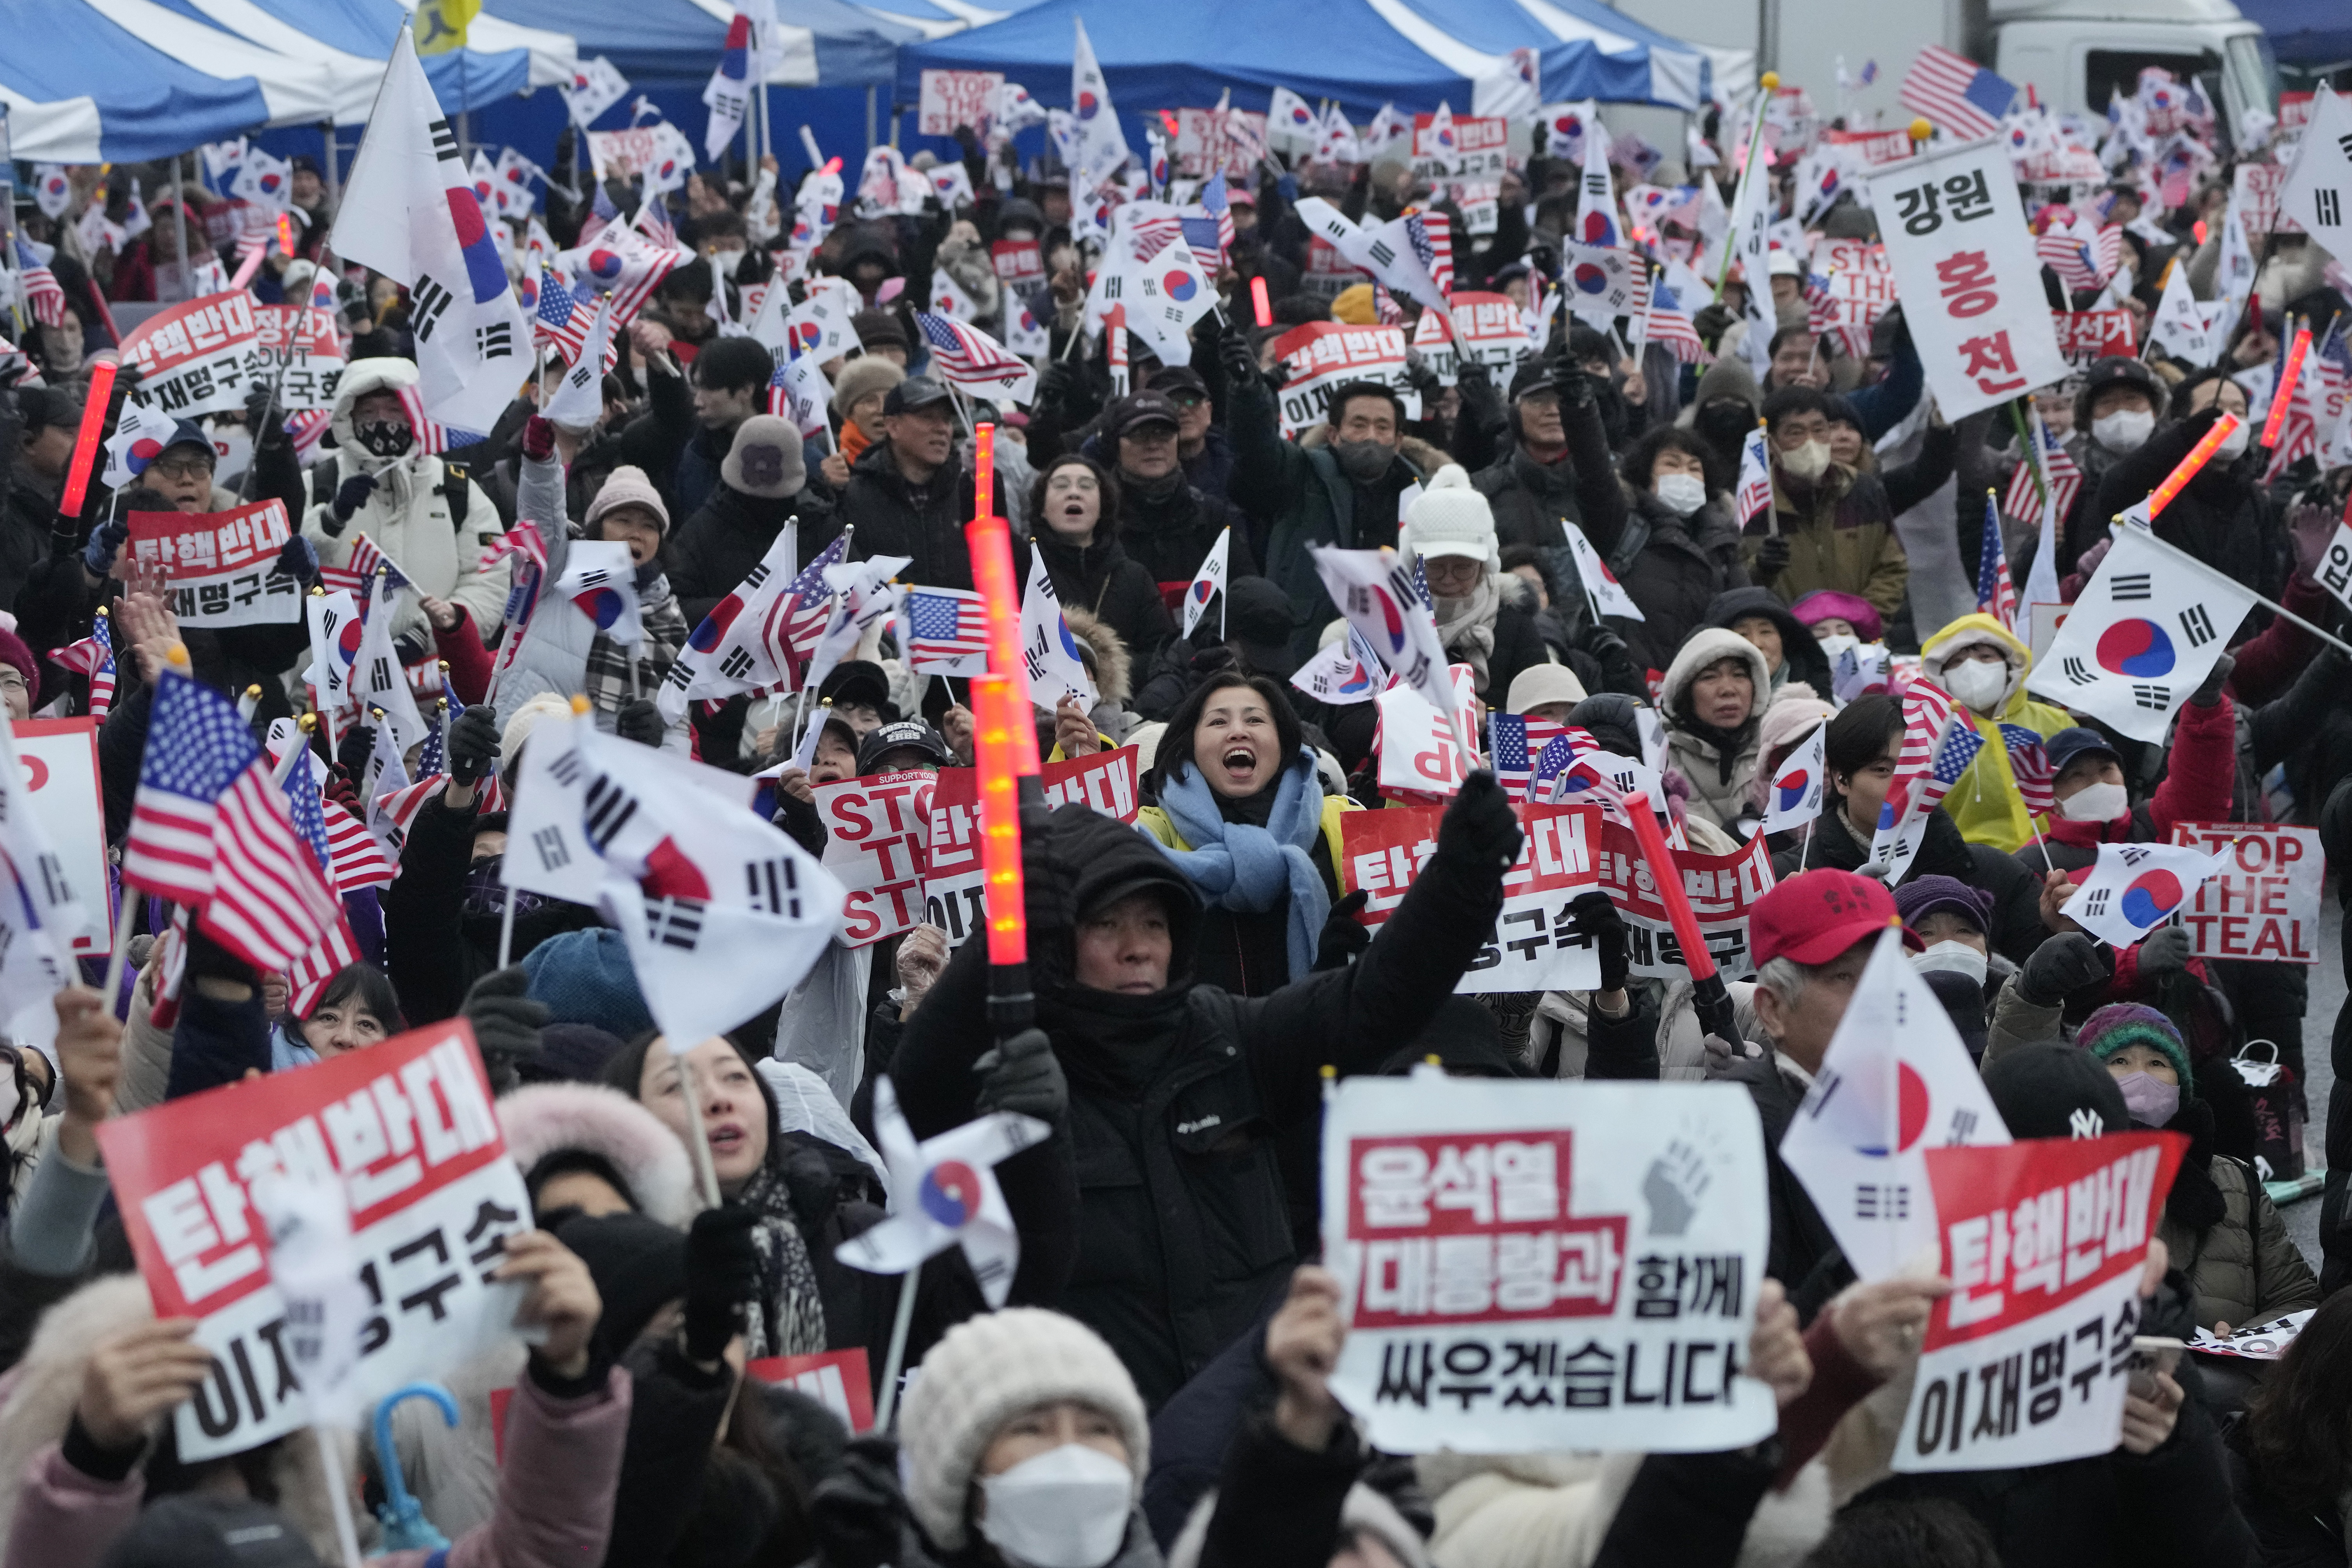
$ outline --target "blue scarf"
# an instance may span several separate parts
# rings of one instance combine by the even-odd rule
[[[1329,912],[1329,897],[1309,853],[1321,829],[1323,798],[1311,751],[1304,750],[1279,779],[1275,804],[1265,826],[1229,822],[1220,815],[1215,796],[1197,766],[1171,772],[1160,789],[1160,805],[1182,839],[1195,847],[1186,850],[1161,844],[1161,849],[1213,907],[1245,912],[1268,911],[1286,891],[1289,899],[1287,939],[1290,980],[1301,979],[1312,970],[1320,932]]]

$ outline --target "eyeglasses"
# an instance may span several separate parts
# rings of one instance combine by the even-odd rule
[[[209,455],[186,458],[160,458],[150,465],[152,471],[161,477],[176,479],[210,475],[214,470],[214,462]]]

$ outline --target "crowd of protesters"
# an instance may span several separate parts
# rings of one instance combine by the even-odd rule
[[[2103,844],[2168,840],[2177,823],[2315,824],[2333,862],[2352,855],[2352,717],[2334,646],[2266,609],[2152,745],[2031,695],[2022,629],[1986,613],[1930,614],[1906,540],[1948,543],[1972,582],[1993,486],[2020,461],[2015,431],[1989,415],[1945,422],[1897,306],[1866,353],[1815,331],[1789,253],[1696,314],[1706,364],[1561,319],[1515,369],[1333,389],[1321,424],[1286,437],[1273,343],[1286,329],[1420,308],[1358,285],[1331,298],[1310,273],[1302,195],[1385,220],[1442,194],[1399,163],[1272,165],[1232,186],[1223,309],[1164,363],[1133,339],[1115,369],[1082,326],[1090,251],[1074,237],[1069,173],[965,134],[974,201],[888,216],[847,211],[806,259],[864,305],[831,384],[830,429],[809,439],[767,410],[773,360],[734,324],[746,289],[781,276],[773,162],[658,198],[696,253],[619,340],[599,416],[552,424],[521,389],[479,445],[429,452],[404,394],[417,382],[406,292],[361,268],[332,285],[350,339],[324,433],[292,431],[265,388],[238,417],[179,422],[133,489],[92,485],[79,514],[58,509],[109,303],[150,300],[211,193],[193,183],[145,199],[152,224],[118,249],[28,215],[57,246],[63,321],[0,361],[0,685],[11,718],[89,711],[89,679],[59,656],[106,614],[120,689],[98,734],[107,830],[124,834],[160,672],[184,645],[198,679],[257,689],[257,727],[301,708],[304,644],[280,627],[183,629],[153,574],[126,560],[123,514],[278,499],[299,523],[284,567],[308,584],[366,538],[399,564],[402,656],[463,712],[389,888],[352,897],[362,960],[294,1016],[284,975],[256,973],[203,933],[141,928],[126,998],[63,992],[54,1049],[16,1048],[0,1247],[0,1563],[298,1563],[334,1552],[329,1489],[379,1501],[394,1459],[435,1528],[457,1544],[437,1563],[1513,1568],[1534,1564],[2112,1565],[2344,1563],[2352,1539],[2352,1117],[2312,1105],[2328,1169],[2321,1258],[2290,1239],[2257,1166],[2241,1048],[2269,1040],[2299,1101],[2306,1072],[2305,970],[2194,957],[2179,927],[2121,952],[2058,911]],[[1769,1152],[1811,1082],[1878,933],[1898,920],[2019,1138],[2161,1127],[2189,1147],[2141,1279],[2148,1331],[2184,1336],[2318,1310],[2267,1375],[2224,1382],[2195,1359],[2134,1392],[2113,1453],[2032,1469],[1893,1474],[1890,1430],[1908,1393],[1936,1277],[1859,1282],[1801,1184],[1769,1152],[1769,1269],[1745,1374],[1771,1388],[1778,1434],[1717,1455],[1370,1452],[1333,1395],[1342,1289],[1318,1263],[1316,1145],[1328,1064],[1342,1077],[1434,1059],[1454,1074],[1738,1082],[1753,1098]],[[1050,577],[1099,695],[1036,715],[1055,760],[1138,746],[1145,805],[1135,827],[1077,806],[1024,818],[1035,1028],[999,1043],[987,1026],[983,946],[921,926],[869,952],[842,947],[776,1010],[675,1053],[660,1041],[618,936],[593,910],[508,890],[498,874],[532,728],[577,693],[609,733],[779,781],[775,821],[820,851],[822,784],[906,768],[970,765],[974,725],[960,682],[918,677],[881,620],[802,711],[793,693],[698,705],[668,723],[645,693],[795,519],[802,561],[845,533],[916,585],[971,588],[971,420],[994,421],[995,510]],[[400,1423],[350,1476],[291,1436],[225,1459],[183,1462],[164,1417],[212,1374],[188,1321],[158,1321],[135,1270],[93,1130],[118,1115],[462,1016],[499,1091],[538,1228],[509,1244],[537,1342],[457,1371],[461,1421]],[[1445,805],[1433,857],[1376,936],[1345,890],[1341,819],[1381,806],[1373,707],[1322,704],[1288,678],[1344,632],[1308,548],[1391,547],[1425,572],[1435,625],[1481,704],[1578,727],[1639,758],[1653,717],[1672,816],[1700,853],[1749,841],[1780,762],[1825,728],[1826,802],[1811,827],[1773,837],[1732,1039],[1700,1037],[1686,987],[1629,973],[1628,930],[1605,894],[1577,901],[1601,963],[1595,990],[1526,996],[1454,994],[1497,912],[1520,833],[1501,787],[1477,772]],[[887,1188],[872,1148],[875,1079],[928,1137],[991,1110],[1047,1122],[1047,1141],[997,1169],[1023,1244],[1009,1305],[991,1312],[962,1254],[924,1266],[896,1432],[855,1436],[827,1407],[746,1376],[745,1358],[860,1348],[879,1373],[898,1288],[834,1249],[879,1221]],[[2288,319],[2345,315],[2343,279],[2300,235],[2269,243],[2220,369],[2103,357],[2036,395],[2084,479],[2057,542],[2070,599],[2140,500],[2224,413],[2266,397]],[[2158,536],[2247,587],[2340,633],[2345,616],[2315,577],[2352,469],[2226,448],[2158,520]],[[1862,870],[1905,737],[1898,697],[1839,694],[1840,655],[1882,644],[1993,737],[1891,879]],[[570,616],[504,624],[509,564],[485,558],[505,530],[535,522],[559,574],[574,542],[625,545],[647,629],[626,647]],[[1000,331],[1024,305],[1048,328],[1028,408],[975,403],[939,376],[914,314],[945,272]],[[2176,261],[2209,290],[2226,160],[2167,210],[2148,170],[2074,198],[2120,223],[2143,328]],[[1456,287],[1556,279],[1578,170],[1530,156],[1490,238],[1452,208]],[[641,203],[625,173],[597,188],[564,132],[543,223],[566,246]],[[254,279],[265,301],[305,298],[333,214],[316,170],[295,163],[295,199],[311,220]],[[1760,381],[1738,353],[1743,290],[1769,289],[1778,330]],[[1613,568],[1640,620],[1588,598],[1564,523]],[[1223,604],[1188,637],[1178,610],[1211,551],[1226,541]],[[1729,188],[1742,121],[1710,115],[1691,172]],[[2054,805],[2028,806],[2000,733],[2041,736]],[[1034,238],[1045,282],[1026,300],[989,268],[989,244]],[[1732,491],[1759,418],[1771,498],[1743,527]],[[355,799],[365,730],[323,756],[331,795]],[[1808,230],[1867,240],[1875,220],[1850,194]],[[722,1204],[695,1195],[689,1140],[707,1136]],[[2010,520],[2011,570],[2022,581],[2035,530]]]

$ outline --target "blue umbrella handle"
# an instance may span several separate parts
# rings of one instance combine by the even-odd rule
[[[373,1420],[373,1436],[387,1500],[378,1512],[390,1536],[401,1537],[396,1541],[387,1540],[388,1547],[431,1550],[449,1544],[424,1519],[421,1505],[406,1488],[392,1438],[391,1425],[393,1412],[399,1404],[413,1398],[427,1399],[437,1405],[448,1427],[459,1425],[459,1410],[452,1394],[436,1384],[419,1382],[401,1386],[378,1403]]]

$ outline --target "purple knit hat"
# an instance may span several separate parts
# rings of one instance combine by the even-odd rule
[[[2137,1002],[2105,1005],[2088,1016],[2076,1033],[2075,1043],[2103,1063],[2122,1048],[2134,1045],[2148,1047],[2162,1054],[2175,1069],[2183,1102],[2195,1099],[2193,1076],[2183,1037],[2168,1017],[2158,1009]]]

